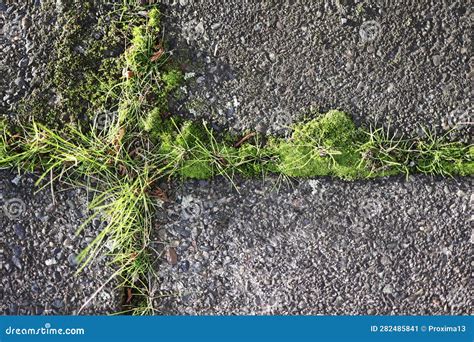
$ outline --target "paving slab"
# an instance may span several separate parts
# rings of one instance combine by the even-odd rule
[[[181,110],[192,117],[204,117],[239,131],[247,129],[268,132],[279,132],[311,111],[323,112],[336,108],[349,112],[359,124],[391,125],[401,133],[413,136],[421,133],[420,126],[440,131],[457,127],[466,140],[472,133],[472,125],[461,124],[473,120],[473,109],[471,100],[474,66],[472,54],[472,8],[466,1],[303,1],[297,0],[283,1],[165,1],[165,31],[191,80],[185,104],[181,104]]]
[[[166,263],[166,258],[157,269],[159,276],[157,287],[180,295],[165,300],[162,304],[166,313],[193,315],[222,314],[332,314],[394,314],[403,315],[472,314],[472,257],[474,238],[472,207],[474,203],[471,180],[440,179],[416,176],[408,178],[390,178],[367,182],[346,182],[327,179],[309,180],[291,184],[282,184],[275,179],[264,182],[241,180],[233,189],[225,179],[208,182],[189,182],[180,187],[174,198],[176,202],[169,206],[160,236],[177,254],[177,264]]]
[[[99,257],[78,274],[77,256],[99,232],[103,223],[96,220],[77,235],[78,229],[88,216],[87,206],[88,198],[86,191],[82,189],[69,189],[65,187],[56,187],[52,193],[50,187],[40,190],[34,185],[37,176],[26,174],[21,175],[7,170],[0,170],[0,315],[38,315],[107,314],[120,311],[121,291],[116,289],[119,279],[110,280],[114,269],[108,265],[108,258]],[[91,298],[90,302],[80,312],[81,307]]]

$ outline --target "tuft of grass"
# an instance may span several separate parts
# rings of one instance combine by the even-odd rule
[[[93,130],[85,133],[70,125],[61,134],[34,122],[21,128],[18,133],[12,135],[5,129],[0,137],[0,167],[15,167],[30,171],[38,171],[40,176],[35,184],[39,185],[47,181],[45,186],[56,180],[83,187],[90,188],[90,184],[94,183],[93,197],[89,204],[91,215],[78,229],[78,233],[97,216],[107,222],[105,227],[82,253],[78,257],[82,270],[100,254],[107,254],[110,258],[123,287],[137,289],[137,294],[146,292],[144,285],[145,280],[151,270],[148,247],[152,219],[158,203],[150,194],[160,174],[159,167],[160,163],[155,158],[153,147],[132,133],[118,141],[109,139],[109,135],[98,135]],[[2,127],[5,121],[0,121]]]
[[[365,133],[367,139],[359,142],[359,151],[362,157],[360,164],[365,166],[369,172],[369,176],[383,176],[403,173],[407,176],[412,173],[420,173],[430,175],[453,176],[458,175],[463,176],[472,175],[474,158],[472,145],[464,145],[458,142],[452,142],[448,141],[449,132],[441,136],[438,136],[424,128],[423,130],[425,138],[408,139],[403,137],[399,137],[389,129],[379,128],[371,128]]]

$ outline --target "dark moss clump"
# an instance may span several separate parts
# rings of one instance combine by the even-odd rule
[[[123,50],[121,46],[123,42],[117,26],[105,21],[105,19],[96,20],[94,15],[98,10],[95,6],[96,2],[92,0],[86,0],[76,4],[65,3],[66,11],[59,19],[57,37],[53,45],[52,57],[44,73],[45,77],[42,84],[28,97],[23,100],[19,107],[20,115],[31,117],[52,127],[61,127],[66,123],[78,124],[82,122],[88,122],[92,108],[104,99],[104,88],[108,88],[102,83],[117,79],[118,70],[116,56],[120,55]]]

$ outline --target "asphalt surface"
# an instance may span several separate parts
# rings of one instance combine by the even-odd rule
[[[471,47],[472,7],[465,1],[245,1],[193,1],[171,1],[164,11],[167,15],[165,29],[177,56],[182,56],[184,68],[192,75],[185,104],[179,110],[193,117],[212,117],[213,122],[241,131],[247,129],[268,132],[279,132],[311,111],[325,112],[330,109],[339,108],[351,114],[358,123],[368,124],[390,125],[409,136],[419,134],[421,126],[440,131],[459,128],[466,139],[473,134],[472,125],[462,124],[473,120],[473,107],[471,102],[474,67]]]
[[[176,264],[165,262],[157,269],[161,288],[181,295],[165,300],[165,313],[198,315],[215,314],[395,314],[401,315],[430,314],[472,314],[472,250],[474,239],[472,207],[474,203],[470,181],[432,179],[425,177],[380,179],[376,181],[351,183],[326,179],[310,180],[288,185],[275,180],[238,182],[238,189],[231,188],[226,180],[208,182],[189,182],[180,187],[175,196],[176,203],[170,205],[160,234],[177,255]]]
[[[0,56],[2,63],[0,67],[2,74],[0,82],[1,91],[0,96],[0,113],[14,119],[17,114],[17,107],[20,100],[36,91],[48,92],[50,102],[54,104],[55,98],[45,87],[39,91],[38,87],[50,78],[46,73],[46,65],[53,56],[52,50],[54,45],[54,41],[60,31],[58,24],[58,19],[63,11],[60,0],[54,6],[51,1],[12,1],[7,5],[3,0],[0,4],[0,23],[2,23],[2,33],[0,41]]]
[[[100,220],[95,220],[76,236],[78,229],[88,216],[87,206],[88,198],[86,191],[81,189],[69,189],[65,187],[57,187],[52,191],[49,186],[41,190],[34,186],[37,176],[25,174],[21,175],[5,170],[0,170],[0,225],[1,229],[0,242],[0,315],[34,315],[96,314],[105,314],[120,310],[121,292],[116,289],[118,280],[110,280],[114,270],[107,266],[108,258],[100,257],[78,274],[77,256],[99,232],[103,224]],[[90,303],[80,311],[90,298]]]
[[[472,225],[472,178],[444,179],[417,176],[350,183],[323,178],[290,184],[276,180],[234,180],[239,192],[227,181],[173,183],[169,201],[159,213],[151,247],[160,252],[165,245],[165,256],[157,255],[157,277],[151,286],[154,293],[161,289],[175,295],[161,299],[156,305],[164,314],[472,314],[472,245],[474,241]],[[392,2],[342,1],[307,2],[299,1],[199,1],[181,0],[163,5],[165,35],[188,80],[182,90],[183,98],[173,104],[174,112],[191,118],[205,118],[218,128],[242,133],[245,129],[282,134],[288,125],[311,112],[339,108],[351,114],[358,124],[388,125],[408,135],[420,134],[420,124],[441,131],[454,129],[451,137],[472,142],[472,80],[474,67],[471,42],[472,8],[467,1],[414,1]],[[87,195],[82,190],[57,187],[55,205],[48,188],[36,193],[31,176],[0,170],[0,249],[1,265],[0,314],[73,314],[103,283],[107,284],[84,313],[116,313],[121,300],[113,282],[106,283],[112,272],[105,259],[98,260],[87,271],[76,275],[73,258],[102,227],[98,221],[77,238],[73,235],[86,216]],[[0,2],[3,31],[9,33],[0,40],[0,113],[14,118],[19,100],[35,92],[47,96],[52,106],[61,103],[54,90],[44,88],[50,75],[44,73],[67,1],[36,0],[31,2]],[[21,199],[20,215],[13,199]]]
[[[240,194],[230,190],[229,182],[188,183],[177,194],[177,205],[168,211],[169,220],[161,233],[177,253],[177,264],[160,267],[160,288],[182,293],[178,299],[166,301],[167,312],[178,314],[472,314],[471,270],[472,178],[445,180],[416,177],[409,180],[394,178],[368,182],[348,183],[326,179],[307,181],[293,187],[283,186],[278,193],[256,181],[236,181]],[[202,117],[220,126],[239,132],[247,129],[282,134],[287,126],[312,112],[338,108],[351,114],[357,123],[385,125],[410,136],[420,135],[423,125],[439,132],[454,129],[452,137],[472,142],[472,84],[473,68],[470,30],[473,12],[466,2],[418,1],[382,2],[356,1],[250,1],[246,2],[180,1],[165,7],[165,29],[176,57],[181,58],[189,79],[186,101],[176,103],[176,111],[191,117]]]

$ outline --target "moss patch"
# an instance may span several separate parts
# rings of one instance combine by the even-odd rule
[[[57,37],[53,45],[52,57],[43,73],[45,75],[39,88],[35,89],[32,94],[23,99],[19,105],[19,115],[24,118],[31,117],[36,121],[42,122],[51,127],[61,128],[66,123],[80,124],[88,121],[88,117],[94,105],[103,99],[103,91],[105,87],[99,80],[98,74],[110,75],[109,80],[116,79],[117,73],[117,55],[121,54],[123,43],[122,37],[118,32],[118,26],[106,21],[105,17],[97,20],[92,17],[97,10],[96,2],[92,0],[87,0],[75,4],[65,3],[65,12],[59,17]],[[104,76],[102,82],[107,80]]]
[[[217,175],[232,176],[236,174],[247,176],[256,176],[268,173],[274,173],[292,177],[306,177],[329,176],[350,180],[400,174],[418,173],[448,175],[472,175],[473,147],[455,143],[447,142],[441,137],[437,138],[432,136],[427,141],[416,139],[394,140],[386,132],[366,130],[355,126],[350,116],[341,111],[333,110],[305,122],[294,125],[290,139],[271,137],[266,144],[261,143],[265,139],[256,135],[238,146],[230,142],[239,140],[235,137],[223,137],[218,135],[205,124],[174,119],[170,121],[162,121],[162,128],[157,134],[161,145],[158,154],[164,157],[171,173],[187,178],[205,179]]]
[[[355,126],[350,117],[341,111],[333,110],[318,118],[303,123],[297,124],[293,127],[293,134],[289,140],[283,140],[279,139],[273,140],[271,146],[278,155],[281,161],[278,167],[280,172],[289,176],[300,177],[334,175],[342,178],[351,179],[362,176],[362,172],[358,167],[361,161],[355,142],[361,133]]]

